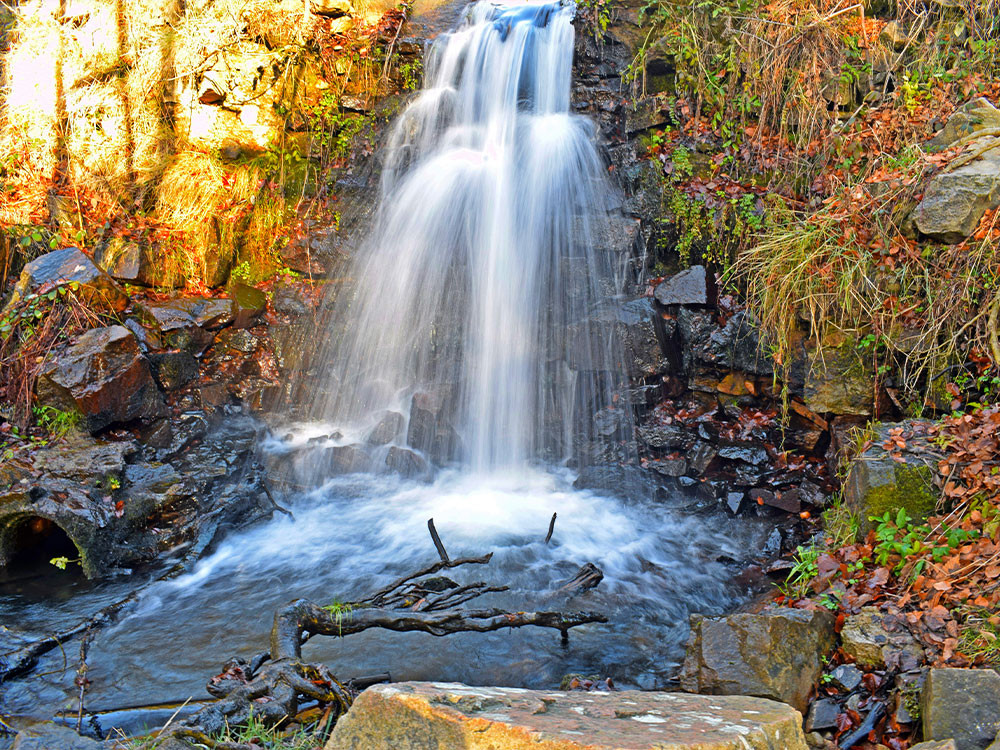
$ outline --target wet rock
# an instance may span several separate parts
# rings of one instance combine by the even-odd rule
[[[272,300],[272,306],[275,311],[282,314],[294,316],[298,316],[305,315],[309,310],[308,306],[300,293],[295,287],[287,285],[283,285],[275,288]]]
[[[232,300],[221,298],[191,297],[179,297],[166,301],[149,303],[142,306],[141,312],[145,318],[162,332],[193,328],[202,328],[210,330],[217,330],[230,324],[233,320],[234,309]]]
[[[198,377],[199,371],[198,361],[189,353],[185,351],[150,353],[149,358],[157,383],[166,391],[176,390],[183,387]]]
[[[687,471],[687,461],[683,458],[665,458],[661,459],[648,460],[648,468],[653,470],[662,475],[670,477],[680,477],[685,475]]]
[[[641,441],[648,447],[671,450],[682,450],[690,448],[697,440],[697,436],[690,430],[678,425],[668,424],[649,423],[638,428],[637,433]]]
[[[452,388],[443,384],[431,390],[414,394],[411,403],[407,440],[409,446],[423,453],[436,463],[446,463],[456,459],[461,451],[460,438],[451,423],[453,407]]]
[[[99,750],[104,746],[95,740],[81,736],[69,727],[53,722],[42,722],[20,730],[15,737],[11,750]]]
[[[326,277],[345,257],[337,248],[335,229],[313,231],[295,238],[278,252],[283,264],[292,270],[310,277]]]
[[[86,255],[76,248],[71,247],[47,253],[31,261],[24,266],[8,306],[12,305],[44,287],[62,282],[74,282],[79,284],[78,295],[83,302],[97,309],[122,311],[128,303],[128,297],[109,275],[96,266]]]
[[[830,612],[777,608],[757,614],[741,613],[725,617],[711,618],[694,614],[691,619],[691,635],[680,677],[680,685],[685,691],[717,695],[755,695],[788,703],[800,711],[805,711],[809,696],[822,671],[822,658],[835,646],[834,619]]]
[[[158,415],[162,408],[162,402],[146,360],[142,357],[135,336],[121,325],[87,331],[53,360],[42,365],[37,384],[38,403],[60,409],[79,412],[90,432],[97,432],[113,424],[128,422],[139,418]]]
[[[680,362],[680,355],[674,351],[673,338],[674,321],[665,320],[655,308],[650,298],[642,298],[623,304],[619,312],[622,325],[622,340],[630,376],[635,377],[663,374],[673,371]]]
[[[266,310],[267,302],[266,292],[243,283],[231,284],[228,290],[232,301],[233,313],[233,321],[232,325],[236,328],[247,328]]]
[[[544,747],[548,750],[650,750],[668,747],[674,750],[744,750],[749,747],[807,750],[798,714],[789,707],[758,698],[693,696],[673,693],[541,691],[431,683],[400,683],[371,687],[357,698],[348,713],[339,721],[324,750],[421,750],[432,747],[438,750],[525,750]]]
[[[222,348],[248,354],[255,352],[260,344],[260,340],[245,328],[232,328],[221,331],[216,338],[216,344]]]
[[[715,286],[714,277],[708,274],[704,266],[696,265],[684,270],[657,285],[654,292],[657,302],[665,306],[674,305],[709,306],[714,305],[717,298],[717,291]]]
[[[903,460],[895,460],[882,446],[892,428],[900,428],[899,424],[883,424],[878,427],[873,444],[851,463],[844,487],[844,497],[846,505],[859,516],[864,531],[872,527],[871,517],[882,517],[886,512],[894,516],[899,509],[904,509],[911,518],[919,521],[927,517],[935,508],[940,493],[932,482],[936,471],[923,458],[902,450],[894,454]]]
[[[981,750],[994,741],[1000,731],[1000,674],[990,669],[967,669],[933,668],[929,671],[921,698],[921,710],[924,739],[937,740],[953,739],[958,750]]]
[[[654,487],[650,480],[649,474],[638,467],[625,465],[594,464],[582,468],[573,484],[574,488],[598,490],[608,493],[613,496],[628,499],[648,499],[653,493]]]
[[[397,412],[393,412],[389,411],[384,414],[378,423],[367,436],[367,442],[376,445],[385,445],[393,441],[400,435],[406,424],[406,418]]]
[[[1000,138],[988,137],[970,144],[969,149],[978,150],[989,146],[993,147],[974,160],[955,169],[941,172],[931,179],[921,201],[912,213],[912,220],[920,233],[936,241],[952,244],[960,242],[972,234],[985,213],[1000,205]]]
[[[812,732],[836,728],[837,725],[836,720],[840,712],[840,708],[837,702],[831,699],[822,699],[814,701],[810,706],[805,723],[805,732]]]
[[[116,542],[127,529],[128,520],[117,512],[109,493],[120,484],[125,468],[125,459],[137,450],[131,442],[105,442],[81,435],[70,435],[59,443],[37,451],[33,459],[33,474],[26,475],[27,482],[15,486],[26,488],[0,494],[0,565],[5,565],[18,550],[19,540],[27,527],[35,533],[49,533],[53,526],[61,530],[77,549],[81,567],[88,577],[100,576],[124,551]]]
[[[361,446],[355,445],[335,446],[324,449],[324,462],[332,472],[339,474],[345,474],[365,471],[369,469],[371,464],[371,459],[369,455]]]
[[[413,477],[425,475],[429,468],[427,462],[418,454],[410,450],[393,446],[388,451],[385,462],[388,469],[405,477]]]
[[[846,692],[851,692],[861,684],[863,674],[862,671],[852,664],[845,664],[837,666],[830,674],[831,683],[836,687]]]
[[[743,462],[754,466],[758,466],[767,462],[769,457],[766,450],[761,446],[749,444],[729,444],[721,446],[718,450],[718,457],[730,460]]]
[[[745,498],[745,493],[736,491],[738,492],[728,492],[726,495],[726,506],[733,515],[738,515],[743,507],[743,503]]]
[[[714,445],[709,442],[698,442],[687,452],[686,456],[690,472],[695,476],[702,476],[707,472],[718,455],[718,450]]]

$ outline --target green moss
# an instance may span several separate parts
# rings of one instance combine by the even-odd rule
[[[845,491],[845,496],[851,509],[858,512],[864,529],[871,528],[870,518],[888,513],[895,515],[900,508],[904,509],[910,517],[919,522],[928,517],[934,510],[940,495],[933,483],[933,472],[930,466],[913,462],[901,463],[888,457],[874,458],[859,459],[851,467]]]

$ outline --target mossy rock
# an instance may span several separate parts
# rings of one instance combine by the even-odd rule
[[[895,516],[900,509],[904,509],[909,517],[917,521],[925,519],[935,510],[939,497],[939,492],[933,481],[935,474],[934,468],[925,457],[902,449],[893,458],[882,446],[890,429],[900,425],[886,424],[877,428],[872,445],[852,462],[844,488],[844,494],[847,506],[859,516],[864,530],[872,528],[871,517],[880,517],[887,513]]]

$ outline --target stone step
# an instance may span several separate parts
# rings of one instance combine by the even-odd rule
[[[490,750],[807,750],[800,714],[790,706],[761,698],[738,696],[707,696],[676,693],[625,691],[603,692],[561,692],[435,683],[407,682],[370,687],[359,696],[348,713],[338,723],[324,750]]]

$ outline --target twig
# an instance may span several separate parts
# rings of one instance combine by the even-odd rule
[[[90,681],[86,677],[88,666],[86,661],[89,648],[91,631],[89,626],[81,642],[79,654],[79,662],[74,682],[78,687],[78,706],[76,730],[78,734],[81,732],[84,709],[84,700],[86,688]]]
[[[549,525],[548,530],[544,543],[547,545],[550,541],[554,531],[554,528],[557,517],[557,513],[555,511],[552,515]]]
[[[445,564],[451,561],[444,546],[439,536],[434,524],[433,517],[426,522],[433,542],[441,559]]]
[[[288,516],[293,520],[295,518],[292,512],[277,503],[274,498],[268,486],[266,479],[262,479],[261,485],[269,501],[274,509]]]

